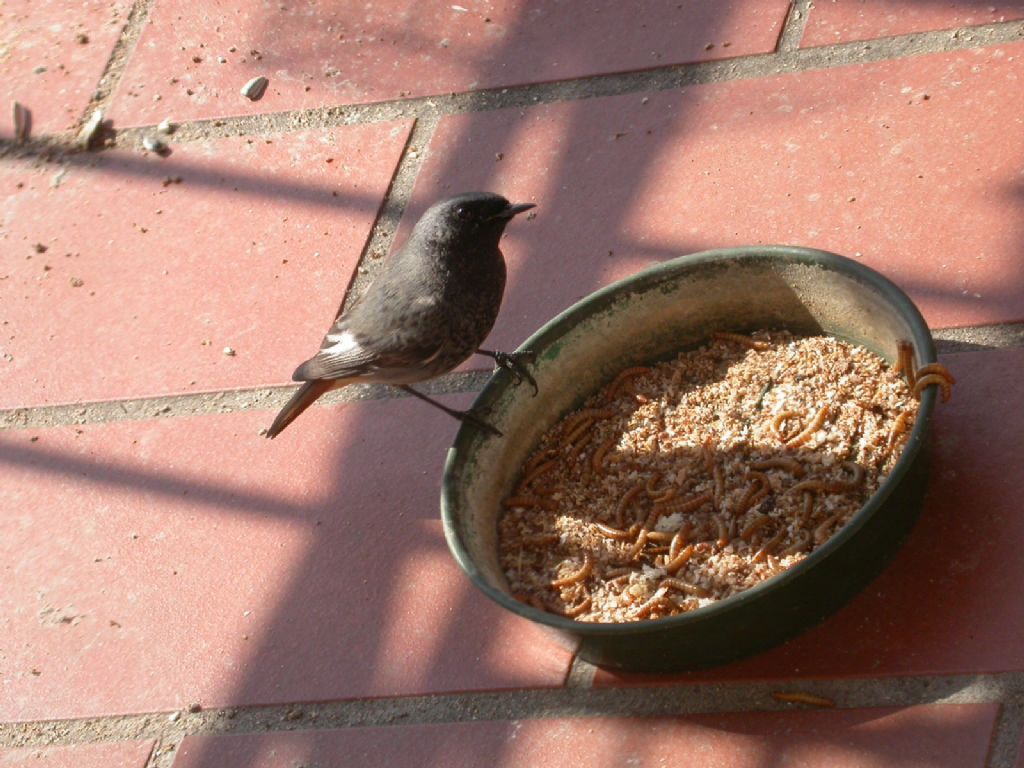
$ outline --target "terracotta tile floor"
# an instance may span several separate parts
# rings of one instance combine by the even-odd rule
[[[864,0],[607,3],[427,2],[264,6],[145,0],[78,4],[13,2],[0,8],[3,111],[0,120],[0,694],[0,766],[236,767],[295,765],[679,765],[1013,768],[1022,764],[1024,673],[1021,543],[1024,365],[1024,100],[1024,3]],[[295,366],[312,352],[350,285],[357,294],[428,204],[450,193],[476,188],[539,204],[534,217],[515,220],[503,241],[511,278],[490,347],[511,348],[576,299],[647,266],[697,250],[743,244],[790,243],[837,251],[877,269],[904,287],[938,334],[943,361],[958,378],[952,401],[936,412],[932,474],[922,519],[887,570],[841,611],[781,648],[700,673],[640,677],[595,669],[557,638],[504,612],[471,586],[448,552],[438,514],[439,478],[458,424],[418,402],[386,393],[314,407],[276,441],[262,439]],[[74,152],[66,137],[96,107],[112,122],[104,151]],[[448,375],[436,387],[454,408],[470,405],[482,376]],[[837,705],[821,711],[772,699],[774,690],[820,691]],[[164,117],[180,124],[163,157],[140,146]],[[29,140],[14,143],[10,101],[32,110]],[[263,99],[248,102],[238,89],[256,74],[271,80]],[[485,372],[479,357],[461,371]]]

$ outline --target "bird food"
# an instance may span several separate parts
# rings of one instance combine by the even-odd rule
[[[798,563],[846,524],[891,471],[910,433],[917,410],[914,392],[900,373],[868,350],[827,336],[796,337],[786,332],[758,332],[749,337],[722,332],[702,346],[659,365],[628,368],[548,432],[526,462],[514,492],[504,500],[499,525],[499,556],[508,584],[518,599],[537,608],[587,622],[627,622],[682,614],[750,588]],[[946,396],[951,378],[945,370],[928,372],[946,383],[935,382]],[[909,358],[902,352],[899,366],[909,371]]]

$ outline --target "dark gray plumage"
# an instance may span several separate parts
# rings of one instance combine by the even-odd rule
[[[498,316],[506,279],[506,266],[498,243],[508,222],[519,213],[534,207],[533,203],[514,205],[498,194],[472,193],[442,201],[429,208],[415,225],[407,242],[383,264],[381,273],[354,304],[338,318],[324,338],[318,353],[297,368],[292,379],[305,382],[279,414],[266,434],[272,439],[324,392],[355,382],[378,382],[396,385],[461,419],[470,419],[491,430],[470,413],[452,410],[407,387],[411,384],[429,379],[451,370],[478,351],[494,358],[501,365],[530,378],[515,357],[479,349]]]

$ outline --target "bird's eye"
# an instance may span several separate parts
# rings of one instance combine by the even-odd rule
[[[462,219],[466,219],[470,217],[470,212],[468,208],[464,205],[460,205],[455,208],[455,214],[458,218]]]

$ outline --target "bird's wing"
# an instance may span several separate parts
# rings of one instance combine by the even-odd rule
[[[427,365],[442,351],[443,339],[433,335],[427,337],[422,333],[416,333],[414,329],[421,326],[419,315],[433,310],[433,301],[414,301],[403,314],[376,316],[372,323],[351,322],[357,318],[340,318],[324,338],[319,352],[300,366],[293,375],[295,381],[308,381],[320,379],[333,379],[364,375],[374,371],[414,369]]]

